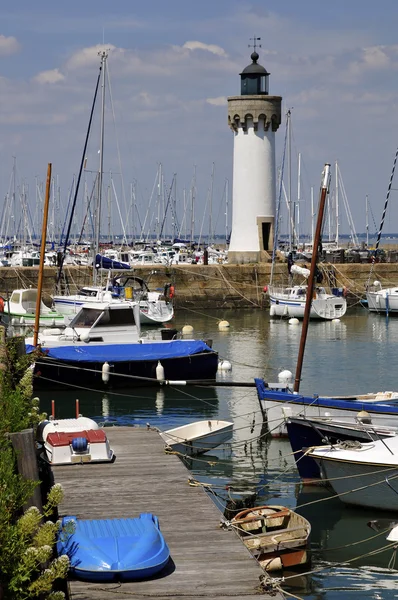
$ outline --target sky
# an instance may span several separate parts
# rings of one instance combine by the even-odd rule
[[[300,230],[310,232],[311,210],[310,198],[312,186],[317,200],[323,165],[337,161],[346,196],[346,208],[340,187],[340,233],[350,233],[347,213],[351,214],[356,232],[365,232],[367,195],[369,231],[373,234],[379,227],[398,140],[398,3],[394,0],[354,0],[325,3],[314,0],[286,0],[282,3],[238,0],[155,0],[145,2],[134,0],[53,2],[21,0],[0,5],[0,196],[2,205],[12,192],[14,163],[18,198],[23,192],[35,227],[39,227],[47,164],[51,162],[55,184],[49,218],[54,227],[61,227],[82,156],[100,63],[98,52],[106,49],[109,80],[106,99],[103,159],[106,207],[103,227],[119,229],[118,219],[149,231],[164,218],[156,205],[158,195],[175,198],[176,228],[182,236],[191,228],[190,197],[195,187],[195,233],[226,232],[231,218],[233,135],[227,123],[227,97],[240,94],[240,73],[250,62],[250,38],[261,37],[260,62],[270,73],[270,94],[282,95],[283,122],[276,135],[276,163],[280,169],[284,143],[285,113],[291,108],[292,152],[292,194],[297,194],[297,155],[301,155]],[[99,163],[100,101],[99,97],[86,154],[86,170],[81,187],[89,195]],[[398,192],[392,190],[383,233],[398,232]],[[19,208],[7,204],[8,215],[16,221]],[[84,219],[84,198],[78,204],[79,223]],[[158,187],[160,164],[164,184]],[[392,186],[398,188],[398,172]],[[171,221],[171,200],[168,213]]]

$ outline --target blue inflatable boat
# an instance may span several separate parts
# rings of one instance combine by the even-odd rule
[[[143,513],[137,518],[126,519],[82,520],[73,516],[63,517],[57,544],[57,549],[59,556],[65,554],[69,556],[71,573],[80,579],[91,581],[124,581],[148,578],[162,570],[168,562],[170,555],[168,547],[160,531],[158,518],[150,513]]]

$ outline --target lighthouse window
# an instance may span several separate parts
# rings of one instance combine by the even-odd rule
[[[266,93],[267,92],[266,87],[266,77],[264,76],[263,75],[260,79],[260,90],[262,93]]]

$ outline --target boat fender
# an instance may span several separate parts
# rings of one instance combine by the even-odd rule
[[[171,285],[169,289],[169,297],[171,301],[174,298],[175,294],[175,289],[173,285]]]
[[[348,291],[346,287],[344,285],[342,292],[344,298],[348,297],[347,296]]]
[[[5,305],[4,300],[0,295],[0,312],[4,312],[4,307]]]
[[[83,453],[87,451],[88,447],[88,442],[87,438],[83,437],[77,437],[72,439],[72,448],[74,452],[79,453]]]
[[[265,295],[268,291],[268,286],[264,286],[263,288],[263,292]]]
[[[370,424],[372,423],[371,416],[367,411],[363,410],[361,410],[357,415],[357,421],[364,424]]]
[[[159,381],[164,381],[165,379],[165,375],[164,368],[160,361],[158,361],[156,368],[156,379]]]
[[[232,369],[232,365],[230,361],[226,360],[220,360],[218,364],[218,371],[231,371]]]
[[[107,361],[103,364],[102,369],[102,380],[104,383],[108,383],[109,382],[110,374],[110,366],[108,362]]]

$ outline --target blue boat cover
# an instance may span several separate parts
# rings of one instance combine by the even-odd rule
[[[50,358],[61,361],[78,362],[102,362],[152,361],[185,357],[204,352],[212,352],[212,350],[204,341],[190,340],[173,340],[149,343],[114,344],[82,345],[61,346],[52,348],[47,348],[43,347],[42,350]],[[34,346],[26,345],[26,352],[29,353],[36,349]]]
[[[95,260],[96,265],[105,269],[109,269],[122,270],[131,268],[129,264],[124,262],[114,260],[102,255],[97,254]]]
[[[148,513],[142,513],[138,518],[94,520],[82,520],[73,516],[63,517],[57,543],[57,550],[59,555],[67,554],[69,558],[71,570],[75,576],[85,580],[94,581],[122,581],[147,578],[159,572],[168,562],[170,555],[169,549],[160,531],[158,519],[155,515]]]

